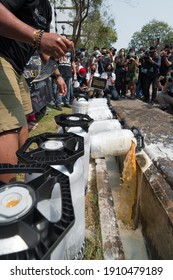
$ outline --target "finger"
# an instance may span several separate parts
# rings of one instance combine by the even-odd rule
[[[64,84],[60,86],[59,89],[60,95],[64,95],[62,96],[66,95],[67,91],[67,89],[66,84]]]
[[[63,56],[64,56],[68,49],[64,42],[63,41],[60,36],[58,36],[55,42],[55,46],[53,48],[52,56],[57,59],[58,59]]]
[[[67,87],[65,83],[64,85],[64,87],[63,91],[66,96],[67,91]]]
[[[60,56],[64,56],[67,51],[68,51],[71,46],[71,42],[64,37],[59,35],[56,40],[56,51],[59,55]]]
[[[74,45],[75,44],[64,36],[62,34],[61,38],[65,44],[68,48],[68,49],[73,47]]]

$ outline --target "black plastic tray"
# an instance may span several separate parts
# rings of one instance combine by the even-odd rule
[[[39,177],[31,180],[26,183],[35,193],[35,200],[29,212],[20,218],[10,223],[0,223],[0,239],[5,238],[12,237],[15,235],[19,235],[24,240],[27,245],[28,249],[23,251],[0,256],[1,260],[38,260],[49,259],[52,252],[61,241],[73,225],[75,221],[74,213],[68,176],[46,165],[37,164],[33,165],[18,165],[0,164],[0,174],[21,173],[39,173]],[[53,188],[56,183],[60,184],[62,203],[62,214],[60,220],[56,223],[49,222],[37,209],[37,203],[47,198],[47,199],[51,197],[51,193]],[[13,184],[13,183],[6,184],[0,180],[0,187]],[[45,232],[43,232],[43,228],[46,228]]]
[[[65,134],[66,130],[66,128],[73,127],[81,127],[84,131],[88,132],[89,127],[92,123],[94,120],[87,115],[85,114],[76,113],[74,114],[60,114],[54,117],[56,123],[62,127]],[[76,117],[75,121],[73,118],[73,117],[75,118]]]
[[[84,155],[84,141],[83,137],[77,135],[72,133],[45,133],[27,139],[23,146],[17,151],[17,155],[20,161],[27,164],[38,163],[42,163],[50,165],[65,165],[69,172],[72,174],[75,161],[80,157]],[[63,142],[63,146],[60,150],[54,151],[46,150],[41,147],[42,144],[49,140],[55,140]],[[36,146],[33,148],[33,144]]]

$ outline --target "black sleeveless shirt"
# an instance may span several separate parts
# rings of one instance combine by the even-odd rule
[[[22,21],[31,26],[37,29],[46,30],[48,33],[50,29],[50,25],[52,17],[52,13],[50,4],[48,0],[0,0],[1,3],[18,18]],[[15,70],[20,74],[22,73],[25,66],[29,60],[36,50],[31,45],[13,40],[0,36],[0,56],[4,58],[11,63]]]

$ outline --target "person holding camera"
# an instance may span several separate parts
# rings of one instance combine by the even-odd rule
[[[163,49],[162,49],[160,53],[161,59],[160,72],[160,76],[161,76],[165,77],[170,69],[173,67],[173,55],[171,53],[171,45],[167,44],[166,44]],[[163,86],[165,81],[165,79],[163,79],[160,81]]]
[[[93,77],[100,77],[100,75],[97,71],[97,66],[94,62],[90,67],[86,75],[86,84],[88,88],[87,92],[90,97],[94,97],[94,96],[98,97],[102,95],[102,90],[96,89],[95,90],[92,86]]]
[[[161,109],[164,111],[168,110],[169,106],[169,105],[173,106],[173,71],[170,72],[169,71],[166,77],[160,76],[158,80],[158,89],[159,89],[157,93],[157,99],[160,105],[161,105]],[[163,81],[164,85],[163,87],[162,83]]]
[[[133,99],[136,97],[136,86],[138,81],[139,69],[139,62],[137,58],[135,53],[135,49],[133,48],[131,48],[128,53],[124,62],[124,66],[126,70],[126,92],[127,92],[129,88],[130,92],[130,98]]]
[[[110,63],[112,64],[113,60],[113,55],[111,51],[110,51],[109,55],[106,48],[104,47],[102,47],[101,50],[101,56],[98,57],[98,71],[100,75],[103,73],[107,64]]]
[[[160,56],[157,52],[156,48],[153,46],[151,46],[148,52],[147,50],[140,59],[141,67],[141,80],[142,92],[144,96],[144,101],[153,105],[156,99],[158,83],[159,72],[160,68],[161,60]],[[151,98],[150,95],[150,86],[152,87],[151,94]]]
[[[119,95],[123,98],[125,98],[126,92],[126,86],[125,82],[126,78],[126,73],[124,65],[125,59],[125,49],[123,48],[121,48],[118,53],[114,60],[115,70],[116,77],[115,86],[117,90]]]
[[[105,67],[105,71],[102,73],[101,78],[105,79],[107,80],[106,87],[104,91],[105,95],[110,95],[112,100],[117,100],[119,99],[119,95],[115,87],[115,82],[116,76],[114,72],[113,73],[113,68],[111,63],[108,63]]]

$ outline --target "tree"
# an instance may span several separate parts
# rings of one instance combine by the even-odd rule
[[[137,49],[141,48],[139,47],[143,47],[146,49],[148,49],[151,45],[155,45],[158,37],[160,40],[160,47],[167,43],[172,43],[173,41],[173,29],[166,23],[162,21],[153,20],[147,24],[143,26],[140,32],[135,32],[133,35],[131,40],[129,44],[129,47],[134,47]]]
[[[75,47],[81,39],[81,36],[83,32],[82,29],[83,29],[83,25],[85,21],[88,17],[90,13],[92,13],[93,10],[98,10],[98,7],[100,7],[102,3],[102,0],[71,0],[74,10],[73,17],[74,23],[72,24],[73,28],[72,40],[73,40]]]
[[[101,15],[99,10],[91,12],[88,17],[84,23],[82,28],[82,32],[86,36],[82,37],[82,41],[81,43],[88,49],[92,49],[95,45],[99,47],[100,48],[104,46],[108,49],[113,43],[117,41],[117,33],[114,27],[115,25],[114,20],[108,17],[107,13],[106,12]]]
[[[69,22],[67,22],[72,28],[72,34],[71,36],[76,48],[80,45],[86,45],[87,47],[93,45],[93,42],[97,43],[99,42],[101,43],[97,45],[101,45],[110,46],[110,44],[116,42],[117,38],[117,34],[114,27],[115,23],[107,14],[101,12],[102,3],[105,0],[70,0],[68,4],[72,8],[69,14]],[[59,7],[65,7],[68,1],[60,0],[49,0],[54,6]]]

